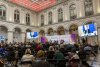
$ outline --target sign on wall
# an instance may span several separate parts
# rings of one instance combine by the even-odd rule
[[[39,33],[37,32],[27,32],[27,39],[37,39],[39,37]]]

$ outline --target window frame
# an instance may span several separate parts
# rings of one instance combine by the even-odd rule
[[[71,4],[69,7],[70,17],[71,21],[72,19],[76,19],[77,18],[77,14],[76,5],[75,4]]]
[[[85,12],[85,16],[90,16],[94,14],[93,7],[93,0],[85,0],[84,3]],[[87,1],[87,5],[86,3]],[[91,1],[91,2],[90,3],[90,1]]]
[[[4,5],[0,5],[1,9],[0,8],[1,11],[0,20],[6,20],[6,10],[7,10],[5,6]]]
[[[30,25],[30,14],[28,12],[26,15],[26,25]]]
[[[20,14],[19,10],[15,9],[17,10],[14,10],[14,22],[19,23],[20,23]]]
[[[64,9],[60,8],[58,10],[58,22],[62,22],[63,20],[63,10]]]
[[[52,13],[51,10],[48,14],[48,24],[52,24]]]
[[[41,26],[44,26],[44,15],[41,15]]]

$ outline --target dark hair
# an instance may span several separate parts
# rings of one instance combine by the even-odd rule
[[[27,51],[26,54],[30,54],[31,53]]]

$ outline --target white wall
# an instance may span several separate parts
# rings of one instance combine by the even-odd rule
[[[55,6],[45,10],[39,13],[38,17],[39,17],[38,25],[40,25],[41,21],[40,18],[43,13],[46,18],[45,19],[45,25],[49,24],[48,23],[48,19],[47,21],[48,16],[48,12],[51,11],[53,12],[53,23],[58,23],[58,19],[57,10],[60,8],[64,9],[63,10],[63,21],[67,21],[70,20],[70,12],[69,14],[70,10],[69,12],[69,7],[71,4],[75,4],[76,6],[77,14],[77,18],[80,18],[85,17],[85,13],[84,0],[71,0],[71,1],[64,3],[58,4],[60,5],[55,5]],[[100,0],[93,0],[93,6],[94,14],[96,14],[100,13]]]
[[[30,22],[31,26],[36,26],[36,13],[30,10],[24,8],[17,5],[15,5],[11,3],[3,1],[0,1],[0,5],[4,5],[7,9],[7,21],[11,21],[10,22],[14,23],[14,10],[18,9],[20,13],[20,24],[22,24],[26,25],[26,19],[25,21],[26,17],[26,13],[29,13],[30,15]]]

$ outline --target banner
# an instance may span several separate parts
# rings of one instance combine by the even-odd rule
[[[62,35],[50,36],[45,36],[45,39],[47,39],[47,41],[53,41],[51,42],[58,41],[60,44],[61,39],[62,41],[63,39],[64,43],[69,44],[70,43],[71,44],[75,43],[75,42],[70,34],[66,35]]]

